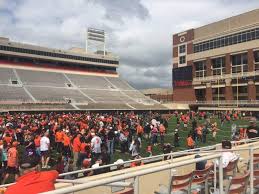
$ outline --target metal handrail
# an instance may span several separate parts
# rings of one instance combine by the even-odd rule
[[[258,71],[254,71],[252,72],[246,72],[238,73],[234,73],[219,75],[212,76],[200,77],[193,78],[194,83],[195,82],[206,81],[210,81],[222,79],[226,79],[231,78],[231,79],[235,78],[233,79],[244,77],[251,77],[259,75],[259,72]]]
[[[99,186],[104,185],[115,182],[127,179],[134,178],[138,180],[138,177],[141,176],[170,169],[187,165],[199,162],[206,160],[216,159],[220,159],[220,164],[221,164],[219,168],[220,169],[220,179],[224,180],[223,179],[223,175],[222,160],[221,161],[222,155],[220,154],[214,154],[216,155],[205,156],[201,158],[178,162],[169,164],[164,164],[166,165],[151,168],[125,174],[112,177],[104,178],[100,180],[96,180],[85,183],[83,183],[79,185],[71,186],[68,188],[63,188],[52,191],[46,192],[43,193],[46,194],[62,194],[74,192]],[[139,185],[135,181],[134,188],[134,193],[138,193],[138,188],[135,188]],[[223,194],[223,181],[220,181],[221,194]]]

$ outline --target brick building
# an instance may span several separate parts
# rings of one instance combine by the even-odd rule
[[[259,100],[259,8],[252,11],[232,17],[213,23],[195,29],[191,29],[173,35],[173,97],[174,101],[221,101],[225,100],[229,101],[234,100]]]

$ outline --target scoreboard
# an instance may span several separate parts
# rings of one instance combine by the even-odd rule
[[[186,67],[174,68],[173,69],[172,77],[173,83],[173,87],[190,86],[192,85],[193,76],[192,75],[192,66],[184,66]]]

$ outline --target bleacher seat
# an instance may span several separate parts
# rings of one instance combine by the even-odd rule
[[[43,87],[35,87],[27,86],[28,91],[29,91],[36,100],[43,101],[66,101],[66,99],[71,99],[76,101],[77,102],[88,102],[89,100],[77,90],[75,89],[61,88]]]
[[[25,91],[23,87],[19,86],[12,86],[4,85],[0,85],[0,101],[10,101],[14,100],[21,101],[32,101],[32,100],[29,96]]]
[[[133,88],[123,80],[117,77],[107,77],[107,78],[113,85],[122,90],[136,90]]]
[[[63,87],[67,86],[64,84],[69,83],[69,82],[62,73],[49,72],[39,71],[21,70],[17,70],[17,72],[21,80],[24,85],[30,85],[49,86],[58,86]]]
[[[0,84],[2,84],[0,88],[0,101],[6,101],[29,102],[36,101],[37,103],[52,102],[69,102],[73,103],[77,106],[64,107],[64,109],[72,108],[87,109],[126,109],[130,110],[135,109],[145,110],[160,109],[166,109],[164,107],[133,88],[125,81],[118,77],[99,76],[71,74],[66,74],[55,72],[32,70],[5,68],[0,68]],[[16,85],[11,85],[11,80],[18,81]],[[29,104],[28,109],[33,108]],[[0,107],[9,108],[4,105]],[[9,109],[13,109],[13,104]],[[24,107],[18,106],[19,109]],[[14,69],[17,73],[16,77]],[[45,104],[44,108],[48,108]],[[39,108],[43,108],[43,106],[39,106]],[[76,105],[77,102],[80,105]]]
[[[14,75],[13,69],[7,68],[1,68],[0,71],[0,83],[2,84],[6,84],[10,83],[11,80],[16,80],[15,73]]]
[[[81,88],[99,89],[107,89],[111,88],[111,84],[104,79],[103,77],[99,76],[93,76],[70,74],[66,74],[72,82],[76,85]]]

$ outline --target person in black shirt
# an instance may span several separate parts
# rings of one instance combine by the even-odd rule
[[[256,121],[255,120],[251,120],[250,123],[250,125],[247,129],[247,135],[249,139],[252,138],[254,138],[259,137],[259,129],[256,125]]]
[[[108,128],[107,139],[107,143],[108,153],[111,155],[113,155],[114,151],[114,147],[115,133],[112,127],[110,127]]]

